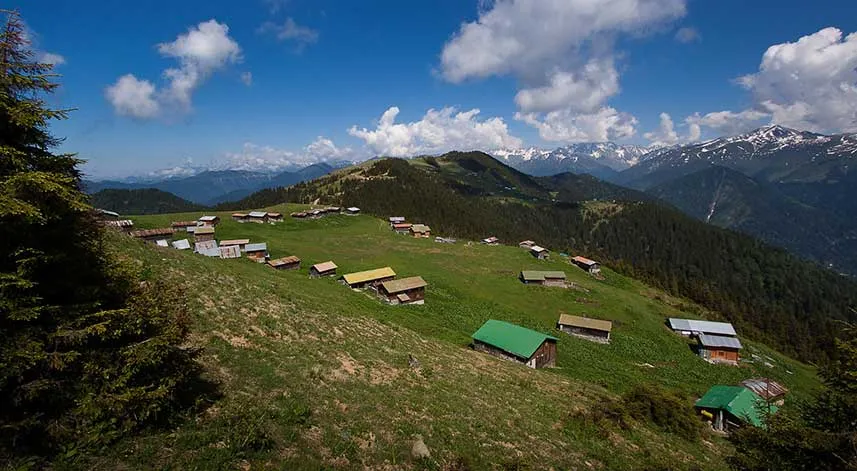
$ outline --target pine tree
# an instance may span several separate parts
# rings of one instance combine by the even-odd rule
[[[103,444],[138,428],[170,416],[198,373],[194,351],[180,347],[188,333],[188,323],[180,293],[155,281],[140,284],[131,268],[118,263],[105,247],[103,233],[81,188],[80,162],[75,156],[51,152],[61,141],[49,133],[49,122],[67,117],[67,110],[50,110],[44,98],[58,87],[51,65],[36,62],[27,42],[25,28],[17,12],[4,11],[5,22],[0,33],[0,339],[0,464],[23,454],[46,456],[60,450]]]

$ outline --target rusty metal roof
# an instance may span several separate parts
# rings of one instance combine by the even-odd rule
[[[348,285],[368,282],[396,276],[395,272],[389,267],[386,267],[377,269],[343,275],[343,278]]]
[[[268,217],[277,218],[283,217],[281,213],[273,212],[269,212],[267,213]]]
[[[223,246],[219,247],[219,253],[221,259],[235,259],[241,257],[241,252],[239,246]]]
[[[326,261],[328,262],[319,263],[312,266],[312,268],[319,272],[324,272],[332,270],[336,270],[338,268],[336,264],[332,261]]]
[[[426,233],[431,231],[430,227],[426,225],[422,224],[413,224],[410,229],[412,232],[419,233]]]
[[[218,245],[216,240],[208,240],[210,241],[196,242],[194,246],[196,251],[201,253],[206,250],[218,249]]]
[[[173,227],[182,227],[195,226],[197,225],[197,221],[176,221],[171,223],[172,228]]]
[[[247,215],[246,213],[234,213],[230,216],[235,217],[243,218],[248,216]]]
[[[418,276],[388,281],[381,284],[382,288],[389,294],[394,294],[420,288],[424,288],[428,285],[423,278]]]
[[[774,398],[785,395],[789,391],[788,388],[777,382],[768,378],[754,378],[742,381],[740,384],[758,395],[764,399],[768,400]]]
[[[598,263],[590,259],[580,256],[576,256],[571,259],[574,261],[585,265],[590,266],[594,265]]]
[[[292,264],[301,262],[301,259],[295,256],[290,256],[268,261],[268,264],[274,267]]]
[[[566,325],[568,326],[584,328],[609,332],[612,330],[612,321],[595,319],[571,315],[565,314],[561,314],[558,323],[560,325]]]
[[[233,240],[224,240],[220,241],[220,246],[228,246],[241,245],[245,245],[249,244],[250,240],[248,239],[237,239]]]
[[[171,228],[159,228],[157,229],[150,229],[133,231],[129,233],[132,237],[141,238],[160,236],[168,235],[172,235],[175,231]]]

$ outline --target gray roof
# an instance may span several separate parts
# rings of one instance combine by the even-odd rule
[[[699,334],[699,341],[701,346],[708,347],[721,347],[739,349],[743,348],[741,343],[738,338],[726,336],[713,335]]]
[[[115,217],[119,217],[121,215],[117,212],[101,209],[96,210],[102,214],[111,216]]]
[[[732,324],[728,323],[686,319],[670,318],[669,323],[672,330],[679,331],[685,331],[728,336],[736,336],[737,334]]]
[[[255,243],[253,244],[247,244],[244,249],[245,253],[248,252],[263,251],[267,251],[267,244],[265,243]]]
[[[213,247],[215,248],[210,248],[199,251],[200,254],[210,257],[220,257],[220,249],[217,247]]]
[[[191,248],[188,239],[181,239],[183,240],[179,240],[172,242],[172,246],[176,249],[181,250],[187,250]]]
[[[262,218],[267,217],[268,213],[266,212],[255,211],[253,212],[248,213],[248,216],[252,218]]]

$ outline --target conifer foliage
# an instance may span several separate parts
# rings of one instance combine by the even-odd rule
[[[0,39],[0,339],[0,463],[17,460],[23,455],[39,457],[104,444],[128,432],[167,419],[189,394],[198,374],[194,350],[182,347],[190,325],[179,292],[154,280],[141,282],[134,268],[121,262],[104,247],[104,235],[81,188],[80,161],[72,155],[57,155],[51,151],[61,142],[48,131],[50,121],[66,118],[66,111],[50,109],[44,98],[58,87],[51,66],[34,61],[23,24],[16,12],[5,12]]]

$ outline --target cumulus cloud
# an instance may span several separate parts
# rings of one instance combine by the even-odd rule
[[[627,113],[620,112],[611,107],[604,107],[592,113],[577,113],[569,109],[564,109],[547,113],[543,116],[533,113],[517,113],[514,118],[538,129],[541,138],[547,141],[558,141],[571,143],[584,142],[598,142],[631,138],[636,133],[637,119],[633,116]]]
[[[160,106],[158,102],[155,98],[155,86],[151,83],[145,80],[140,80],[131,74],[126,74],[118,79],[116,83],[108,87],[105,92],[106,97],[113,106],[116,113],[120,115],[141,119],[145,119],[152,118],[158,115],[160,111]]]
[[[606,105],[608,100],[620,92],[619,75],[614,59],[613,40],[617,35],[642,33],[684,15],[686,11],[686,0],[606,0],[599,2],[588,0],[547,1],[543,0],[497,0],[481,2],[477,21],[464,24],[446,44],[441,55],[441,73],[446,80],[455,83],[492,76],[512,75],[520,82],[520,88],[515,99],[520,111],[519,119],[537,128],[542,136],[584,138],[588,136],[594,140],[603,136],[633,134],[635,119]]]
[[[673,146],[680,141],[678,134],[675,130],[674,122],[668,113],[663,112],[659,115],[660,121],[659,132],[649,132],[644,134],[644,138],[651,142],[652,146],[659,147]]]
[[[520,147],[523,143],[520,139],[511,135],[503,119],[495,117],[482,120],[478,119],[480,110],[459,111],[452,107],[446,107],[439,110],[429,109],[419,121],[404,123],[394,122],[400,111],[398,107],[392,107],[384,112],[374,130],[353,126],[348,130],[349,134],[362,140],[369,149],[379,155],[401,157],[428,154],[438,154],[453,150],[462,150],[512,148]]]
[[[247,86],[251,86],[253,82],[253,76],[251,72],[247,71],[240,74],[240,78],[243,84]]]
[[[676,40],[682,43],[689,43],[701,40],[701,36],[699,32],[694,28],[690,27],[683,27],[676,31],[675,38]]]
[[[284,23],[280,24],[269,21],[263,23],[259,30],[260,33],[273,34],[278,41],[295,41],[300,47],[317,42],[319,35],[318,31],[308,27],[297,24],[293,18],[289,17]]]
[[[740,112],[725,111],[713,112],[702,115],[697,113],[686,118],[685,121],[688,125],[708,128],[716,131],[721,134],[728,135],[739,134],[760,127],[770,116],[768,113],[754,110],[745,110]]]
[[[320,136],[311,143],[299,151],[295,151],[251,143],[245,143],[240,152],[229,152],[224,155],[224,159],[215,165],[215,168],[222,169],[258,171],[279,171],[287,169],[296,169],[323,162],[347,161],[364,160],[368,155],[359,153],[348,147],[337,147],[331,139]]]
[[[160,110],[169,107],[177,108],[181,111],[190,111],[193,93],[215,72],[241,60],[241,49],[237,42],[228,35],[229,29],[227,25],[219,23],[215,20],[209,20],[189,29],[187,33],[178,36],[174,41],[157,45],[158,52],[163,56],[176,59],[179,66],[166,69],[162,74],[167,83],[158,91],[150,81],[136,79],[131,73],[119,78],[117,83],[107,88],[106,95],[117,113],[140,118],[150,118],[156,116]],[[142,107],[129,107],[127,99],[133,99],[138,104],[143,103]],[[131,111],[135,108],[143,109],[142,113]]]

